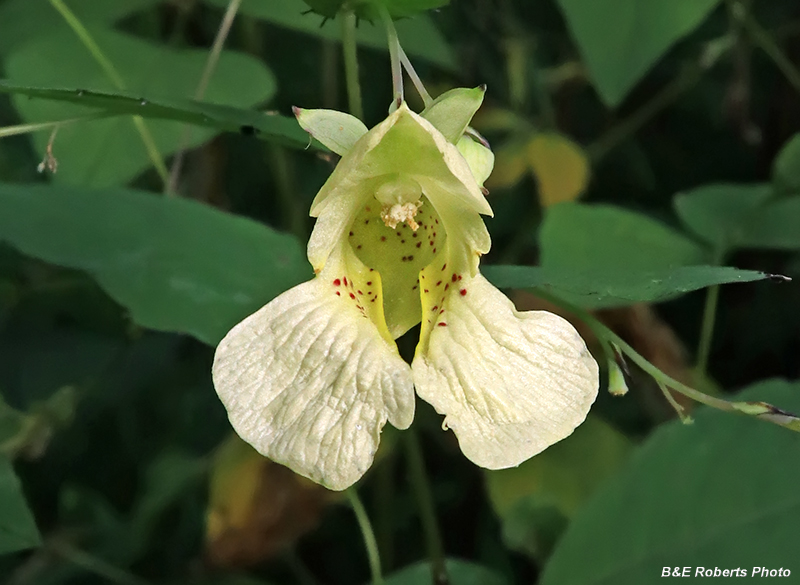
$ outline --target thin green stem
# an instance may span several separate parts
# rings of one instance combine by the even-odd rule
[[[194,94],[194,99],[199,101],[203,99],[211,78],[219,60],[223,48],[241,4],[241,0],[230,0],[206,60],[204,68]],[[185,158],[187,145],[191,139],[192,127],[187,125],[181,137],[178,150],[174,158],[165,187],[165,194],[176,194],[178,184]]]
[[[729,1],[731,13],[743,26],[753,41],[775,64],[795,90],[800,92],[800,71],[792,63],[772,37],[770,33],[759,24],[741,2],[735,1]]]
[[[443,542],[437,520],[434,502],[426,470],[419,440],[416,431],[412,428],[405,432],[406,449],[410,480],[418,505],[431,567],[434,585],[448,585],[450,581],[446,568]]]
[[[0,138],[31,133],[43,130],[48,130],[75,122],[93,120],[108,117],[115,115],[110,113],[98,113],[58,121],[37,123],[15,125],[11,126],[0,127]]]
[[[700,379],[706,375],[712,342],[717,311],[720,289],[720,285],[712,285],[707,291],[701,325],[700,338],[698,343],[697,358],[695,369]],[[721,245],[714,251],[712,265],[719,266],[725,258],[725,246]]]
[[[402,71],[402,65],[400,55],[401,48],[396,30],[391,16],[388,10],[382,5],[377,5],[386,30],[390,57],[394,99],[395,106],[398,107],[404,102],[404,91]]]
[[[52,6],[57,10],[90,53],[109,79],[118,90],[125,90],[126,86],[123,79],[116,69],[111,61],[107,58],[88,31],[78,18],[66,5],[62,0],[49,0]],[[134,115],[133,122],[135,127],[140,136],[150,160],[163,182],[167,183],[169,178],[169,172],[153,138],[142,117]]]
[[[384,581],[382,576],[379,552],[373,529],[370,523],[368,516],[355,488],[351,487],[346,490],[346,494],[353,510],[362,533],[368,557],[372,578],[372,585],[382,585]]]
[[[433,103],[433,99],[425,87],[421,79],[414,68],[410,60],[402,47],[398,45],[400,59],[402,64],[423,101],[425,107],[429,106]]]
[[[57,544],[53,543],[49,548],[66,560],[76,566],[81,568],[102,578],[111,583],[119,585],[148,585],[148,582],[117,567],[99,558],[65,544]]]
[[[345,70],[345,77],[348,99],[350,113],[356,117],[363,121],[364,115],[361,88],[359,78],[359,71],[356,40],[355,36],[356,24],[356,18],[355,13],[351,10],[346,10],[342,16],[341,27],[344,66]]]
[[[708,395],[692,388],[669,376],[652,364],[637,352],[624,340],[594,317],[584,310],[541,290],[537,290],[535,294],[572,313],[587,325],[598,338],[603,338],[619,347],[624,354],[643,371],[653,377],[657,382],[698,402],[728,412],[745,412],[739,403],[732,403],[725,400]],[[794,420],[781,421],[774,419],[764,418],[770,422],[798,430],[798,424],[795,416],[783,413]],[[768,405],[763,405],[766,409]]]
[[[707,370],[716,317],[718,301],[720,290],[720,285],[712,285],[707,291],[701,327],[700,340],[698,346],[696,368],[697,374],[701,377],[705,376]]]
[[[395,492],[395,458],[392,451],[380,463],[375,471],[376,476],[373,507],[375,511],[375,531],[383,566],[386,571],[391,571],[394,564],[394,536],[393,515],[394,509],[393,505]]]
[[[685,424],[689,424],[693,422],[692,418],[686,414],[685,409],[681,404],[677,402],[668,388],[662,382],[656,382],[665,398],[678,415],[681,421]]]

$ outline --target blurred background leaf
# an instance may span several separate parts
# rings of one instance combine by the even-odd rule
[[[55,154],[61,169],[54,175],[55,181],[92,187],[108,187],[127,183],[149,166],[148,154],[131,120],[123,118],[84,122],[78,125],[66,125],[58,130],[58,145]],[[127,90],[160,97],[189,98],[194,95],[206,60],[206,52],[201,50],[178,50],[107,29],[96,29],[91,33],[104,53],[120,73]],[[6,72],[15,82],[30,85],[73,87],[91,90],[112,90],[116,89],[72,30],[38,37],[16,49],[6,60]],[[218,104],[249,107],[266,103],[275,93],[275,79],[263,63],[252,57],[227,51],[222,53],[205,95],[206,101]],[[212,129],[195,129],[184,139],[184,126],[171,122],[147,122],[161,156],[170,155],[185,142],[185,146],[197,146],[216,134]],[[53,102],[16,97],[13,101],[26,122],[58,121],[84,115],[87,111],[80,107]],[[34,136],[36,150],[44,157],[49,138],[46,132]]]
[[[796,542],[795,527],[800,517],[800,501],[796,487],[800,478],[797,466],[785,464],[800,451],[800,436],[782,429],[704,408],[696,414],[693,426],[674,421],[655,432],[618,476],[604,486],[578,514],[554,552],[541,581],[545,584],[636,584],[652,581],[657,568],[668,566],[717,567],[788,567]],[[781,380],[769,380],[738,393],[737,400],[761,400],[777,402],[796,410],[800,407],[800,386]]]

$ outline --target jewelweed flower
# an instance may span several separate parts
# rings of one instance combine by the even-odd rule
[[[295,110],[301,126],[342,158],[312,203],[311,213],[317,220],[307,248],[316,277],[285,292],[234,327],[217,347],[213,370],[214,384],[236,432],[264,455],[333,490],[343,490],[357,481],[371,465],[386,420],[399,429],[406,429],[414,419],[415,392],[445,417],[444,427],[453,430],[465,456],[489,470],[515,466],[570,434],[583,421],[598,392],[598,366],[575,329],[563,318],[545,311],[517,312],[511,302],[479,273],[479,257],[490,250],[490,238],[480,214],[493,215],[480,185],[492,169],[492,153],[464,132],[483,99],[484,88],[454,90],[443,95],[418,116],[403,104],[371,130],[346,113],[320,110]],[[421,322],[419,342],[411,365],[400,357],[394,340]]]

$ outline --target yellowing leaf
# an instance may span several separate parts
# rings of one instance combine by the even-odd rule
[[[512,142],[504,145],[495,151],[495,159],[494,168],[486,183],[487,188],[491,190],[513,187],[525,176],[529,169],[525,144],[517,142]]]
[[[547,207],[560,202],[576,200],[587,187],[590,175],[590,165],[586,155],[580,146],[562,135],[554,133],[541,133],[533,137],[527,146],[527,162],[537,179],[541,206]]]
[[[295,540],[316,526],[320,514],[326,504],[333,501],[333,495],[323,488],[262,456],[236,435],[232,435],[220,448],[215,456],[210,479],[209,500],[206,531],[206,552],[209,562],[216,566],[236,567],[256,564],[279,553]]]

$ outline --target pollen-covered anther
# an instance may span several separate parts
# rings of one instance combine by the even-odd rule
[[[393,229],[400,223],[405,222],[412,230],[416,231],[420,226],[414,219],[422,204],[421,200],[416,202],[400,204],[391,204],[393,205],[384,204],[381,209],[380,216],[385,225]]]
[[[380,185],[375,193],[375,197],[381,204],[380,216],[385,225],[393,229],[399,224],[404,222],[415,232],[420,226],[414,219],[421,205],[422,190],[419,183],[409,177],[398,175],[391,175],[384,183]]]

